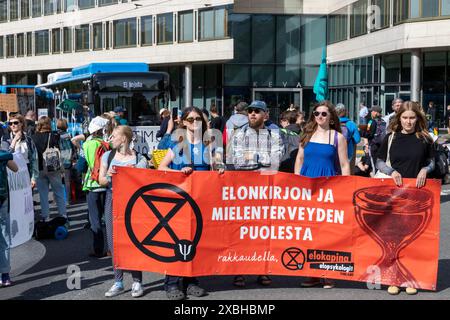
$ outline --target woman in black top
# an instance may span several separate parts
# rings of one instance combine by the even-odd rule
[[[378,152],[377,167],[383,173],[391,176],[397,186],[402,186],[402,178],[416,178],[416,187],[420,188],[425,185],[427,177],[434,169],[434,154],[432,145],[433,141],[427,130],[427,124],[425,116],[421,110],[419,104],[415,102],[405,101],[400,108],[391,124],[389,129],[391,133],[386,136]],[[390,286],[387,291],[391,294],[398,294],[400,291],[398,287],[394,286]],[[389,140],[392,134],[393,136],[391,146],[389,150],[389,159],[390,165],[386,164]],[[414,288],[406,288],[406,294],[416,294],[417,290]]]

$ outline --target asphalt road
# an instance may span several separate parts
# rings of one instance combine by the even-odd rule
[[[79,300],[88,300],[105,299],[104,294],[114,282],[110,257],[98,259],[86,256],[91,249],[91,232],[82,227],[87,222],[86,204],[79,204],[68,207],[72,223],[69,237],[65,241],[47,240],[40,242],[33,240],[12,250],[12,278],[15,285],[8,288],[0,288],[0,300],[19,299]],[[232,285],[232,277],[228,276],[200,278],[201,284],[209,293],[207,297],[191,299],[242,300],[282,300],[321,300],[336,299],[340,300],[427,299],[450,299],[450,185],[444,185],[441,194],[441,217],[440,252],[437,292],[421,291],[417,296],[407,296],[404,292],[398,296],[389,296],[385,290],[368,290],[364,283],[337,281],[336,288],[329,290],[318,288],[305,289],[299,287],[302,277],[273,277],[273,285],[262,288],[256,284],[256,277],[247,277],[247,286],[243,289],[238,289]],[[139,299],[159,300],[167,298],[163,289],[163,275],[154,273],[144,273],[143,280],[145,295]],[[125,293],[112,299],[133,299],[130,293],[131,275],[125,274]]]

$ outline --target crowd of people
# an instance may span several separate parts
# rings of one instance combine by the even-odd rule
[[[91,118],[86,133],[73,137],[67,132],[68,126],[66,119],[57,119],[56,124],[57,130],[52,130],[51,118],[43,116],[36,120],[32,110],[25,115],[9,114],[8,127],[1,131],[0,172],[1,230],[0,239],[0,269],[3,287],[11,285],[10,279],[8,198],[6,167],[17,172],[12,153],[20,153],[27,163],[31,186],[38,190],[41,207],[39,221],[49,222],[49,186],[53,192],[59,216],[67,218],[67,205],[71,203],[73,171],[83,176],[82,189],[86,194],[90,229],[92,233],[92,251],[89,255],[96,258],[113,256],[112,189],[111,177],[116,173],[115,167],[126,166],[181,172],[188,175],[195,171],[216,170],[220,175],[227,170],[248,171],[281,171],[312,178],[342,175],[356,175],[369,177],[390,176],[397,186],[402,186],[402,178],[415,178],[417,188],[423,187],[435,168],[433,141],[426,116],[419,103],[397,99],[392,102],[393,112],[383,117],[380,106],[361,107],[359,125],[349,119],[346,107],[342,104],[334,105],[327,100],[314,105],[308,119],[299,107],[292,105],[280,115],[278,125],[270,120],[269,109],[264,101],[240,102],[234,106],[233,115],[228,119],[220,116],[217,106],[212,105],[209,111],[195,107],[184,108],[179,118],[165,108],[160,111],[161,126],[157,136],[160,140],[158,149],[167,150],[160,163],[133,150],[133,133],[123,117],[123,108]],[[189,295],[200,297],[206,294],[196,278],[166,275],[164,284],[168,299],[179,300]],[[124,292],[124,271],[113,267],[113,284],[104,296],[112,297]],[[143,296],[141,271],[131,271],[133,281],[131,292],[132,297]],[[336,285],[331,279],[309,278],[301,284],[305,287],[321,286],[328,290]],[[268,275],[259,275],[256,282],[267,287],[272,281]],[[245,287],[245,278],[238,274],[232,283],[238,287]],[[357,162],[357,146],[363,144],[364,154]],[[388,289],[389,294],[399,294],[400,288],[391,285]],[[407,288],[408,295],[417,293],[416,288]]]

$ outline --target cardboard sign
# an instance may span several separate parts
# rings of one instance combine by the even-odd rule
[[[0,94],[0,111],[13,112],[18,112],[19,110],[18,106],[17,95],[15,94]]]
[[[391,180],[374,179],[351,176],[312,179],[291,174],[262,175],[256,172],[230,172],[220,175],[216,172],[197,171],[188,176],[178,172],[168,172],[120,167],[113,179],[114,262],[119,269],[149,271],[182,276],[259,274],[314,277],[378,283],[436,290],[439,248],[440,181],[428,179],[426,187],[417,190],[414,179],[404,179],[404,186],[398,189]]]

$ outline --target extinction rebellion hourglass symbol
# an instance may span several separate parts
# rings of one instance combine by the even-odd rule
[[[378,186],[361,189],[355,192],[353,198],[355,209],[356,218],[362,229],[380,245],[383,253],[381,258],[375,263],[380,269],[382,277],[388,284],[401,286],[418,287],[416,280],[399,259],[399,253],[422,234],[428,225],[432,217],[433,197],[431,192],[423,189]]]
[[[143,253],[152,258],[162,262],[188,262],[194,259],[196,252],[196,248],[200,240],[203,225],[201,212],[198,206],[195,202],[185,191],[178,187],[170,184],[162,183],[157,183],[143,187],[134,193],[130,199],[125,211],[125,224],[128,235],[135,246]],[[188,214],[189,216],[185,218],[189,225],[173,222],[179,214]],[[179,233],[182,229],[192,231],[191,236],[187,239],[182,239]],[[134,210],[134,207],[138,201],[143,201],[146,206],[145,210]],[[162,241],[158,239],[158,235],[164,231],[167,235],[167,240]],[[153,228],[145,229],[146,226],[153,223]],[[165,211],[161,210],[162,207],[167,208],[171,208]],[[156,204],[167,204],[161,207]],[[133,215],[138,215],[138,217],[133,217]]]

